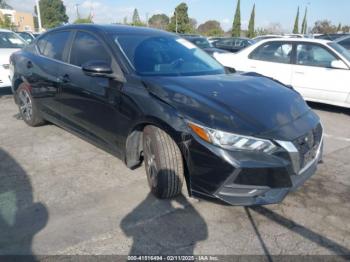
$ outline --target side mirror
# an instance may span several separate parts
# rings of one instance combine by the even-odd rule
[[[90,76],[99,77],[112,77],[113,71],[111,67],[107,62],[103,61],[91,61],[82,65],[82,69],[85,74]]]
[[[338,69],[349,69],[348,67],[343,61],[339,60],[335,60],[331,62],[331,68]]]

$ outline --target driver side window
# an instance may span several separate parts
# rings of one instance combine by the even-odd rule
[[[332,61],[337,60],[337,58],[327,50],[324,48],[318,45],[310,44],[299,44],[297,47],[297,64],[300,65],[308,66],[321,67],[330,68],[331,66]]]

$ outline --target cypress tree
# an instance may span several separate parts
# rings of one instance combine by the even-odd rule
[[[236,11],[233,23],[232,34],[233,37],[239,37],[241,32],[241,22],[240,5],[240,0],[238,0],[237,4]]]
[[[297,13],[295,20],[293,32],[294,34],[298,34],[299,32],[299,8],[298,6]]]
[[[251,13],[251,14],[248,27],[248,32],[247,37],[251,38],[255,37],[255,5],[254,3],[253,9]]]
[[[303,19],[301,32],[302,34],[306,34],[307,32],[307,11],[308,11],[306,7],[304,17]]]

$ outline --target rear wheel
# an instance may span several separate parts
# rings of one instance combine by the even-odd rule
[[[143,146],[145,166],[149,185],[152,193],[159,198],[171,198],[180,194],[182,188],[184,177],[184,169],[182,156],[179,148],[172,138],[164,131],[154,126],[148,126],[144,128],[143,141]]]
[[[40,115],[34,100],[33,99],[28,89],[25,84],[22,83],[17,90],[16,93],[19,109],[20,114],[25,123],[33,127],[41,125],[45,122],[43,118],[42,119]]]

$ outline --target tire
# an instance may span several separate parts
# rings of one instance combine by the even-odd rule
[[[33,98],[32,97],[30,92],[27,87],[23,82],[22,84],[20,84],[16,92],[17,99],[19,108],[19,112],[22,118],[27,125],[34,127],[42,125],[46,122],[44,120],[40,115],[40,113]]]
[[[179,148],[172,138],[164,131],[154,126],[145,126],[143,134],[143,148],[145,165],[148,183],[152,193],[158,198],[165,199],[172,198],[180,194],[184,179],[184,169],[182,156]]]

